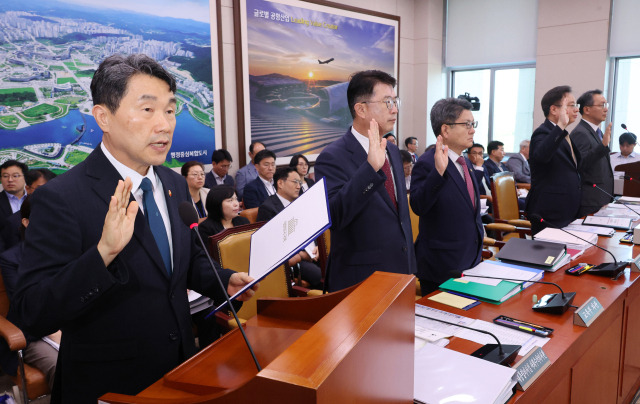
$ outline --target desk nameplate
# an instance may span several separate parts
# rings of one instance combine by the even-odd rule
[[[600,303],[595,297],[590,297],[585,303],[578,308],[574,314],[574,325],[585,327],[589,327],[593,322],[604,310],[603,306]]]
[[[532,350],[513,366],[516,370],[517,383],[515,387],[519,390],[524,391],[543,373],[546,368],[550,366],[550,360],[542,349],[541,347],[537,347]]]

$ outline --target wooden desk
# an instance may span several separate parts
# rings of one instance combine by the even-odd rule
[[[638,273],[631,273],[629,268],[616,280],[587,274],[577,277],[564,274],[565,269],[580,262],[597,263],[611,260],[611,256],[596,248],[591,248],[573,262],[554,273],[546,273],[543,280],[558,283],[565,292],[577,292],[573,305],[579,306],[592,296],[596,297],[606,310],[587,328],[572,325],[575,309],[571,308],[562,315],[537,313],[531,309],[534,293],[539,298],[545,294],[558,292],[552,285],[533,285],[500,305],[483,303],[466,312],[422,298],[417,303],[469,317],[491,322],[494,318],[502,314],[555,329],[550,340],[543,348],[552,365],[533,383],[525,393],[519,392],[509,403],[547,403],[551,404],[566,403],[628,403],[640,386],[640,346],[637,342],[640,335],[640,284]],[[623,233],[618,232],[611,238],[600,237],[599,245],[610,250],[620,262],[640,253],[640,248],[618,243]],[[471,353],[481,345],[454,337],[448,347],[461,352]]]

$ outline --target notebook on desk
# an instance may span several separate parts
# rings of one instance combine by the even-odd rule
[[[521,264],[541,269],[551,269],[566,253],[566,245],[547,241],[533,240],[518,238],[511,238],[500,250],[495,256],[502,261],[507,262]]]

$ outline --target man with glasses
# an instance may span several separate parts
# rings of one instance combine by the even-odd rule
[[[412,159],[412,163],[415,164],[417,161],[418,157],[417,152],[419,144],[419,143],[416,137],[409,137],[405,139],[405,145],[406,149],[410,154]]]
[[[440,284],[450,278],[453,271],[463,271],[480,263],[484,233],[481,217],[481,206],[478,185],[471,162],[463,156],[463,151],[474,145],[473,138],[477,124],[471,111],[473,105],[466,100],[455,98],[448,98],[437,101],[432,108],[430,115],[432,129],[437,138],[435,147],[422,155],[413,169],[410,191],[411,208],[419,217],[419,232],[415,245],[418,273],[422,296],[426,295],[436,290]]]
[[[6,160],[0,167],[1,184],[3,189],[0,193],[0,224],[3,224],[9,216],[18,211],[27,194],[25,186],[25,176],[28,171],[28,166],[16,160]]]
[[[225,185],[234,186],[235,184],[234,179],[228,173],[233,160],[229,152],[224,149],[218,149],[212,152],[212,170],[206,175],[204,186],[209,189],[217,185]]]
[[[483,163],[486,171],[490,179],[495,174],[500,172],[509,171],[507,167],[502,161],[505,155],[504,148],[504,144],[499,141],[495,140],[490,142],[487,147],[488,159]]]
[[[582,119],[578,125],[573,129],[570,136],[573,143],[579,150],[582,160],[579,170],[582,182],[582,193],[580,209],[578,213],[579,217],[594,213],[611,201],[614,190],[613,172],[611,168],[609,142],[610,144],[612,122],[608,125],[603,133],[599,126],[606,120],[609,106],[601,90],[596,89],[584,93],[578,98],[579,108]],[[594,183],[599,189],[594,187]]]
[[[243,201],[245,209],[256,208],[260,206],[267,198],[267,197],[276,193],[273,177],[275,172],[276,162],[275,164],[276,157],[275,153],[267,149],[263,149],[254,156],[254,164],[259,176],[247,184],[244,190],[244,196]]]
[[[531,189],[527,197],[525,209],[532,225],[532,233],[535,234],[547,226],[540,221],[540,217],[553,226],[564,227],[576,218],[580,207],[581,191],[580,177],[578,171],[581,158],[580,152],[570,137],[566,129],[579,107],[575,102],[569,86],[558,86],[550,90],[542,97],[541,106],[546,119],[533,133],[531,138],[529,160],[531,175]]]
[[[346,134],[326,147],[316,160],[315,171],[317,179],[325,177],[332,220],[331,235],[331,249],[326,277],[329,291],[341,290],[364,280],[375,271],[382,271],[409,274],[415,273],[416,269],[410,218],[401,156],[397,147],[381,137],[392,130],[396,121],[400,104],[394,89],[396,82],[395,78],[382,71],[371,70],[357,73],[352,76],[347,89],[347,100],[354,123]]]

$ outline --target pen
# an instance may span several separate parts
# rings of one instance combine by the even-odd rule
[[[593,265],[588,265],[586,266],[582,269],[580,270],[579,274],[581,274],[587,271],[592,268],[593,268]]]
[[[526,331],[537,335],[543,336],[547,337],[549,333],[547,331],[543,331],[536,328],[528,327],[522,325],[517,323],[501,319],[497,319],[496,321],[503,324],[508,325],[515,327],[520,330]]]

